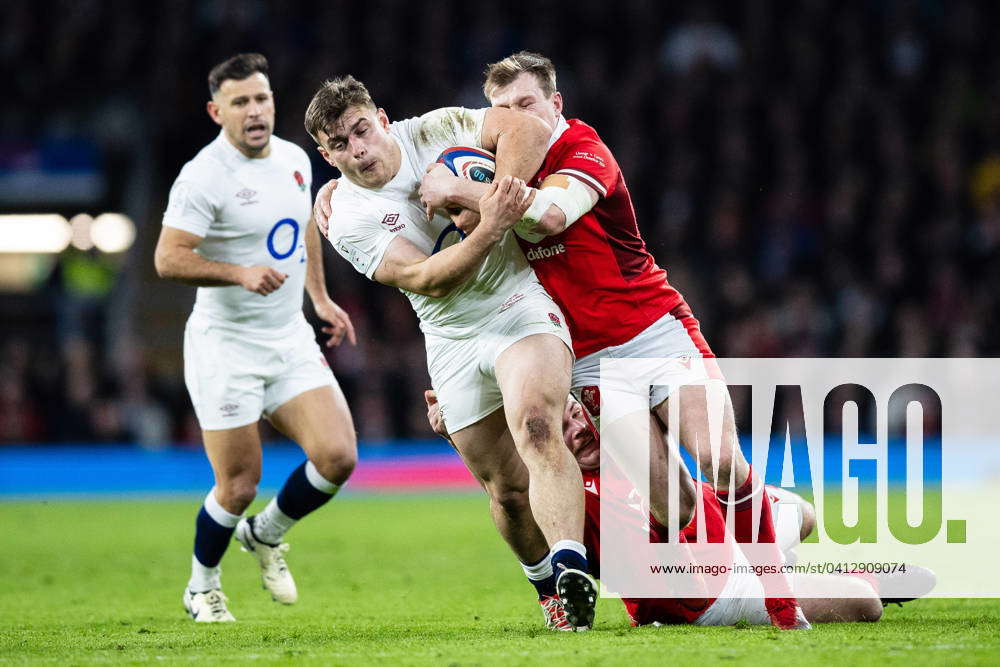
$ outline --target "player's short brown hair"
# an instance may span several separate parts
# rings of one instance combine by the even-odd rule
[[[249,77],[255,73],[261,73],[269,79],[269,67],[266,57],[259,53],[241,53],[230,58],[212,68],[208,76],[208,83],[211,97],[216,94],[225,80],[234,80],[239,81]]]
[[[306,130],[318,144],[323,145],[318,135],[321,131],[329,135],[332,126],[347,109],[356,106],[364,106],[372,109],[376,107],[365,85],[348,74],[347,76],[325,81],[315,93],[305,113],[304,125]]]
[[[486,67],[483,89],[484,93],[488,100],[496,89],[511,84],[521,73],[529,73],[535,76],[545,97],[550,97],[557,91],[555,67],[550,59],[540,54],[527,51],[520,51]]]

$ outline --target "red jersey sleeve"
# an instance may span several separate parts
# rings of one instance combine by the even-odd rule
[[[620,169],[609,148],[596,137],[583,137],[573,142],[566,147],[553,172],[566,175],[577,179],[595,190],[603,199],[613,193],[620,180]]]

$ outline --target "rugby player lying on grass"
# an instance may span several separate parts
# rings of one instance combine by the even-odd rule
[[[917,580],[924,593],[934,586],[933,573],[909,564],[905,575],[851,575],[795,574],[792,579],[803,612],[810,623],[876,621],[881,618],[884,603],[909,601],[892,590],[913,590]],[[727,578],[715,577],[703,587],[704,596],[695,598],[622,598],[633,626],[670,624],[733,625],[741,621],[754,625],[770,625],[760,581],[751,573],[732,572]],[[576,459],[584,479],[586,515],[584,535],[592,576],[600,577],[600,438],[579,402],[569,396],[563,416],[563,435],[566,445]],[[688,543],[696,563],[728,563],[747,564],[732,535],[727,535],[722,507],[712,487],[701,482],[701,506],[680,509],[690,519],[679,540]],[[786,557],[792,555],[791,549],[812,532],[815,526],[815,509],[805,499],[784,489],[767,485],[766,490],[773,503],[796,507],[798,511],[778,511],[775,523],[776,542]],[[637,530],[648,531],[654,541],[668,542],[667,530],[637,504],[628,503],[615,510],[619,518],[634,524]],[[430,425],[435,432],[450,441],[434,392],[428,389],[425,393]],[[709,544],[695,543],[699,515],[703,517]],[[552,630],[572,630],[556,615],[549,624]],[[842,597],[808,597],[836,589]],[[682,463],[679,474],[690,476]],[[900,585],[900,578],[908,576],[907,586]]]

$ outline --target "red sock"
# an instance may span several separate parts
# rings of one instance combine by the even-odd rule
[[[752,467],[745,482],[731,494],[724,491],[716,491],[725,513],[734,512],[734,531],[737,543],[769,544],[773,546],[768,551],[766,565],[781,565],[784,561],[782,554],[777,546],[770,498],[758,480],[756,485],[756,479]],[[798,605],[784,575],[779,576],[761,577],[761,582],[765,589],[765,604],[773,625],[785,629],[795,628],[798,622],[796,615]],[[754,539],[753,506],[759,496],[761,509],[758,523],[756,540]],[[755,486],[760,486],[758,493],[754,493]]]

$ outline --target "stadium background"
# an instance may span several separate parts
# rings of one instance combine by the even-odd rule
[[[647,243],[700,318],[709,341],[720,356],[991,356],[1000,348],[996,318],[1000,277],[1000,50],[990,35],[991,3],[912,1],[771,3],[669,3],[635,0],[610,8],[603,0],[514,2],[506,12],[488,3],[324,2],[320,3],[215,2],[15,2],[5,10],[0,53],[8,89],[0,124],[0,206],[4,212],[125,213],[135,221],[138,237],[128,252],[112,255],[69,248],[29,286],[4,288],[0,364],[0,442],[137,442],[150,448],[176,443],[198,446],[198,431],[182,381],[180,338],[195,290],[156,278],[151,256],[170,184],[181,165],[218,132],[204,111],[208,67],[237,51],[258,50],[269,56],[277,102],[277,134],[305,146],[314,159],[314,188],[334,174],[318,157],[302,127],[303,108],[322,78],[351,72],[369,85],[376,100],[396,119],[448,104],[484,105],[479,85],[484,64],[524,47],[552,56],[570,117],[579,116],[597,128],[621,162]],[[360,344],[331,351],[330,360],[347,394],[364,442],[429,437],[420,391],[428,384],[421,335],[403,296],[364,280],[327,247],[326,267],[331,293],[352,314]]]
[[[182,614],[177,600],[187,564],[195,506],[212,481],[182,377],[181,337],[195,289],[157,279],[151,259],[170,185],[181,166],[218,133],[204,112],[207,69],[238,51],[261,51],[270,59],[279,135],[303,145],[314,159],[314,188],[335,174],[319,160],[301,126],[305,105],[323,78],[352,72],[395,119],[453,103],[480,107],[483,65],[524,47],[554,58],[569,117],[579,116],[598,129],[621,163],[648,246],[692,305],[716,353],[727,356],[997,356],[1000,268],[1000,54],[993,3],[956,0],[662,2],[658,0],[544,0],[480,3],[386,0],[279,3],[260,0],[13,0],[3,4],[0,54],[6,92],[0,110],[0,213],[125,214],[135,223],[135,241],[125,253],[69,248],[55,255],[0,253],[0,522],[6,529],[0,556],[0,659],[78,663],[128,660],[352,662],[509,664],[587,656],[585,662],[643,664],[721,659],[807,664],[965,662],[994,663],[1000,647],[1000,617],[992,600],[932,600],[890,611],[876,626],[827,626],[803,637],[761,628],[676,628],[629,631],[619,604],[602,598],[596,631],[568,639],[541,630],[526,586],[488,519],[481,494],[382,494],[351,491],[467,487],[471,482],[458,461],[427,427],[421,393],[428,381],[417,322],[401,294],[366,281],[326,247],[326,270],[332,295],[353,317],[360,343],[328,353],[358,425],[363,458],[344,496],[295,531],[292,563],[304,594],[299,606],[276,610],[242,555],[226,557],[226,587],[240,624],[202,634]],[[274,489],[302,456],[297,449],[274,444],[266,449],[262,487]],[[15,244],[5,218],[0,218],[0,246]]]

